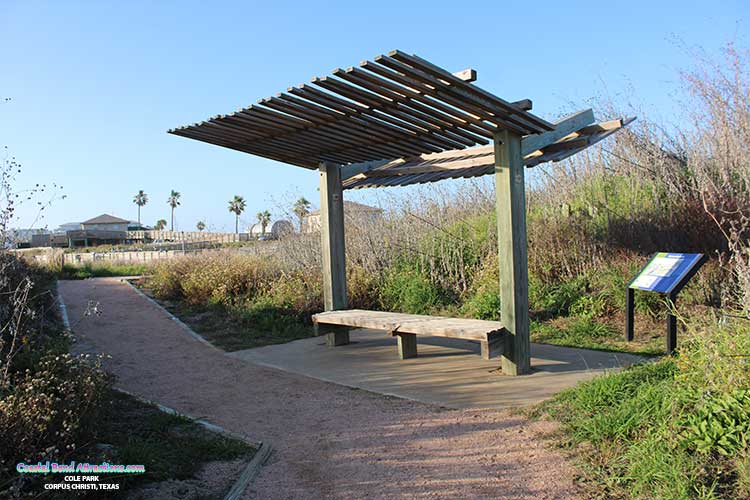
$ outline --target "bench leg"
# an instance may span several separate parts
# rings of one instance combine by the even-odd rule
[[[497,357],[503,354],[504,350],[505,335],[501,334],[488,334],[488,340],[480,342],[481,348],[481,355],[483,359],[488,360],[492,358]]]
[[[332,347],[350,344],[349,335],[349,329],[348,327],[333,325],[320,325],[316,323],[314,326],[316,336],[326,335],[326,343],[328,347]]]
[[[330,332],[326,335],[326,340],[327,346],[332,347],[350,344],[349,335],[349,330],[344,331],[340,331]]]
[[[398,341],[398,345],[399,355],[402,360],[417,357],[417,349],[416,334],[397,333]]]

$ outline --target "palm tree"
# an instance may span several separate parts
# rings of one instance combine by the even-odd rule
[[[137,194],[134,196],[133,201],[138,207],[138,223],[140,226],[141,220],[141,208],[147,204],[148,200],[148,196],[143,190],[139,190]]]
[[[206,227],[205,223],[202,221],[198,221],[196,224],[196,228],[197,228],[199,232],[202,232]]]
[[[305,216],[309,215],[310,202],[303,197],[302,197],[297,200],[293,206],[293,211],[298,218],[299,222],[300,232],[302,231],[302,227]]]
[[[229,201],[228,210],[235,214],[236,218],[235,223],[235,232],[238,233],[238,223],[239,217],[246,207],[246,202],[242,196],[235,195],[233,199]]]
[[[167,221],[163,219],[158,219],[154,227],[157,230],[162,230],[166,227],[167,223]]]
[[[174,211],[176,207],[180,205],[180,200],[181,194],[175,190],[171,190],[171,192],[167,202],[171,208],[171,230],[174,231]]]
[[[270,222],[271,214],[267,210],[258,213],[256,217],[258,221],[261,225],[261,230],[262,235],[265,235],[267,226]]]

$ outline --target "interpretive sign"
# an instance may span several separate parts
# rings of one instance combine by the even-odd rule
[[[702,265],[703,254],[663,253],[656,253],[652,258],[634,279],[630,282],[629,287],[641,290],[655,292],[663,294],[669,294],[686,281],[693,275],[688,276],[692,270]]]
[[[634,289],[657,293],[666,296],[670,309],[667,317],[667,352],[672,353],[676,347],[676,336],[677,332],[676,319],[673,313],[673,308],[678,294],[681,290],[706,261],[706,257],[702,254],[672,253],[661,252],[654,255],[628,285],[626,297],[626,337],[629,342],[634,339]]]

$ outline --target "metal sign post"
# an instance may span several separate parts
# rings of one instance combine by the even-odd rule
[[[677,295],[708,259],[704,254],[661,253],[654,255],[628,285],[626,292],[626,341],[632,341],[634,337],[634,294],[636,289],[660,294],[666,298],[669,309],[667,315],[667,324],[666,347],[669,354],[673,353],[677,346],[677,319],[674,313]]]

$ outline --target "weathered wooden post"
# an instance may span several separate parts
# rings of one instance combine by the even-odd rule
[[[528,260],[526,222],[525,177],[521,146],[521,136],[504,129],[494,135],[497,224],[501,297],[501,320],[509,333],[506,340],[501,360],[503,373],[510,375],[526,374],[530,372],[530,347],[528,289]]]
[[[337,164],[322,162],[319,167],[320,173],[320,205],[322,266],[324,307],[326,311],[346,309],[348,305],[346,283],[345,244],[343,196],[340,168]],[[343,327],[332,329],[326,328],[328,345],[333,346],[347,344],[349,340],[349,333],[347,328]]]

